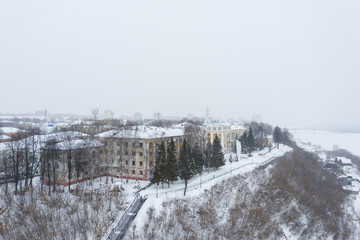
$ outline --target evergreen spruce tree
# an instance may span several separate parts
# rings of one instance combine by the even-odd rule
[[[211,165],[212,157],[212,145],[210,139],[207,143],[205,151],[205,158],[205,162],[207,169],[207,170],[209,174],[209,169]]]
[[[216,134],[213,144],[212,151],[212,160],[211,162],[213,167],[214,167],[217,169],[225,164],[224,154],[223,154],[221,145],[220,140]]]
[[[241,149],[242,153],[247,153],[247,134],[245,131],[244,134],[240,137]]]
[[[253,135],[252,129],[250,126],[249,132],[247,136],[247,142],[248,152],[250,155],[252,151],[253,152],[255,149],[255,139]]]
[[[181,179],[185,180],[184,196],[185,196],[187,187],[188,180],[194,175],[194,170],[193,172],[194,166],[194,162],[192,157],[191,150],[189,146],[186,141],[185,139],[180,150],[180,152],[178,164],[179,175]]]
[[[278,149],[279,147],[279,143],[281,142],[282,138],[282,133],[281,129],[277,126],[276,126],[273,133],[273,139],[274,143],[276,143]]]
[[[176,148],[175,143],[173,139],[172,137],[167,149],[166,166],[166,180],[169,187],[170,183],[172,183],[177,180],[178,175],[177,174],[177,169]]]
[[[192,149],[192,155],[194,160],[195,168],[196,169],[194,169],[196,173],[202,173],[203,169],[204,163],[203,155],[200,148],[199,149],[198,145],[194,145],[196,146]]]
[[[152,181],[152,182],[157,184],[161,183],[163,188],[163,185],[166,181],[166,155],[164,142],[162,142],[158,148],[157,151],[155,161],[155,166],[154,175]]]

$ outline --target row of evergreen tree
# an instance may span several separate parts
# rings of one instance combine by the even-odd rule
[[[241,144],[241,149],[242,153],[249,154],[254,151],[256,150],[257,146],[253,133],[251,126],[249,130],[249,131],[244,133],[239,139],[239,140]]]
[[[151,182],[155,184],[168,184],[168,186],[179,178],[185,181],[184,195],[185,195],[188,181],[190,179],[197,174],[201,174],[205,166],[209,172],[209,168],[218,168],[225,165],[225,160],[221,145],[220,140],[216,135],[213,144],[209,141],[207,144],[205,149],[201,149],[197,144],[193,148],[185,139],[180,149],[179,156],[178,158],[175,143],[172,138],[166,148],[164,142],[161,143],[157,150],[155,160],[155,168]]]

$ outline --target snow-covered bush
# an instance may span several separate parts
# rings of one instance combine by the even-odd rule
[[[34,190],[30,190],[18,195],[13,195],[9,193],[6,196],[3,190],[0,195],[0,239],[100,239],[108,229],[118,215],[128,207],[122,191],[111,191],[90,190],[81,188],[76,188],[72,193],[64,192],[54,192],[49,196],[45,192]]]

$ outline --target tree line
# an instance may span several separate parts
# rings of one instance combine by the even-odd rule
[[[5,193],[8,194],[8,183],[14,183],[14,193],[22,192],[26,189],[33,186],[33,180],[35,176],[41,176],[41,189],[43,189],[44,180],[47,184],[49,189],[49,196],[51,193],[51,187],[56,191],[57,171],[61,164],[65,165],[63,169],[67,171],[69,190],[71,181],[78,180],[83,172],[84,161],[88,161],[86,172],[92,181],[96,172],[95,163],[99,157],[99,153],[94,149],[92,144],[94,139],[90,138],[77,138],[67,132],[52,134],[51,138],[40,134],[39,129],[30,129],[26,135],[19,133],[14,134],[12,141],[1,144],[0,164],[1,168],[1,181],[5,183]]]
[[[172,138],[166,148],[164,142],[162,142],[157,149],[155,160],[155,168],[151,182],[158,185],[161,183],[161,185],[168,184],[168,186],[179,179],[179,178],[185,181],[184,195],[186,194],[187,184],[190,179],[197,174],[201,174],[206,166],[208,172],[210,167],[217,169],[225,164],[224,156],[219,137],[215,136],[214,142],[208,141],[204,150],[197,144],[191,145],[185,138],[182,144],[179,154],[177,154],[174,140]]]

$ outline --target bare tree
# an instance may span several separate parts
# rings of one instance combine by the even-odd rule
[[[24,159],[23,150],[23,144],[21,140],[23,136],[21,135],[23,134],[16,133],[13,137],[14,141],[9,142],[5,145],[7,145],[8,156],[10,161],[9,162],[12,169],[10,175],[12,179],[15,183],[15,194],[17,194],[18,190],[18,186],[20,182],[20,191],[22,191],[21,179],[22,175],[22,169],[24,165],[23,163]]]
[[[70,188],[73,173],[75,165],[75,160],[77,152],[78,146],[78,141],[74,140],[74,137],[70,134],[62,134],[61,138],[62,142],[60,143],[59,144],[59,150],[61,150],[65,152],[66,162],[68,174],[68,189],[70,192],[71,186]]]

